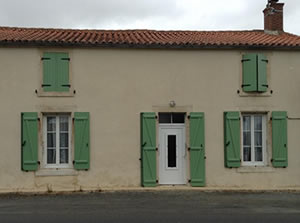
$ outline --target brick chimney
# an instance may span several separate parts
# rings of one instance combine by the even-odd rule
[[[278,0],[268,0],[268,3],[266,7],[263,11],[264,15],[264,30],[267,32],[277,32],[283,31],[283,11],[284,3],[278,3]]]

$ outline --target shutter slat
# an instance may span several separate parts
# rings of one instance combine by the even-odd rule
[[[239,112],[225,112],[224,115],[224,144],[225,166],[228,167],[240,167],[240,116]]]
[[[90,117],[88,112],[75,112],[74,115],[74,134],[75,138],[74,142],[74,168],[78,170],[88,170],[90,166]]]
[[[257,91],[257,73],[256,58],[256,54],[247,54],[243,55],[242,64],[243,62],[243,82],[242,87],[244,92],[253,92]]]
[[[274,167],[287,167],[288,165],[287,140],[287,113],[284,111],[275,111],[273,112],[272,113],[272,163]]]
[[[193,112],[191,113],[190,114],[190,164],[191,186],[205,186],[205,153],[204,124],[204,113],[200,112]]]
[[[38,114],[35,112],[23,112],[21,115],[21,150],[22,170],[27,171],[34,171],[38,169]]]
[[[156,120],[155,113],[151,112],[147,112],[149,113],[141,113],[141,176],[142,186],[147,187],[152,187],[156,186]]]

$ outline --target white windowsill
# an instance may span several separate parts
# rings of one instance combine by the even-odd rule
[[[72,169],[41,169],[36,172],[35,173],[36,176],[77,176],[78,174],[78,172],[76,170]]]
[[[269,173],[274,172],[274,168],[273,168],[269,166],[242,166],[244,167],[240,167],[235,170],[239,173]]]

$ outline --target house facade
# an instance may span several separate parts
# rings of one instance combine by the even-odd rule
[[[299,102],[300,88],[300,37],[283,31],[283,4],[271,0],[264,11],[266,29],[249,31],[169,31],[135,30],[112,31],[104,30],[74,30],[0,27],[0,96],[1,106],[0,147],[2,154],[0,158],[0,192],[98,190],[102,188],[137,187],[157,187],[165,185],[183,185],[192,187],[258,189],[273,189],[300,188],[300,106]]]

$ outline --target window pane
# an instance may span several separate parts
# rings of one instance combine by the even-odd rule
[[[159,113],[159,123],[171,123],[171,113]]]
[[[254,116],[254,130],[258,130],[261,131],[262,129],[262,116]]]
[[[69,118],[66,116],[61,116],[60,119],[60,131],[68,131],[68,125],[69,127],[68,122]]]
[[[243,145],[247,146],[251,146],[251,132],[243,132]]]
[[[47,148],[55,148],[56,146],[56,133],[47,133]]]
[[[56,162],[56,150],[54,149],[47,149],[47,163],[50,164],[55,164]]]
[[[246,161],[251,161],[251,147],[244,147],[243,150],[243,160]]]
[[[68,133],[60,133],[60,147],[69,147],[69,144]]]
[[[256,132],[254,133],[255,135],[254,140],[255,142],[255,146],[262,146],[262,132]]]
[[[56,117],[47,117],[47,131],[55,131],[56,129]]]
[[[263,147],[255,147],[255,161],[263,161],[262,148]]]
[[[63,163],[68,163],[68,149],[60,149],[60,161],[61,165]]]
[[[172,113],[172,123],[185,123],[185,113]]]
[[[168,167],[176,167],[176,135],[168,135]]]
[[[243,130],[245,131],[249,131],[252,129],[250,128],[251,122],[251,117],[249,116],[243,116]]]

